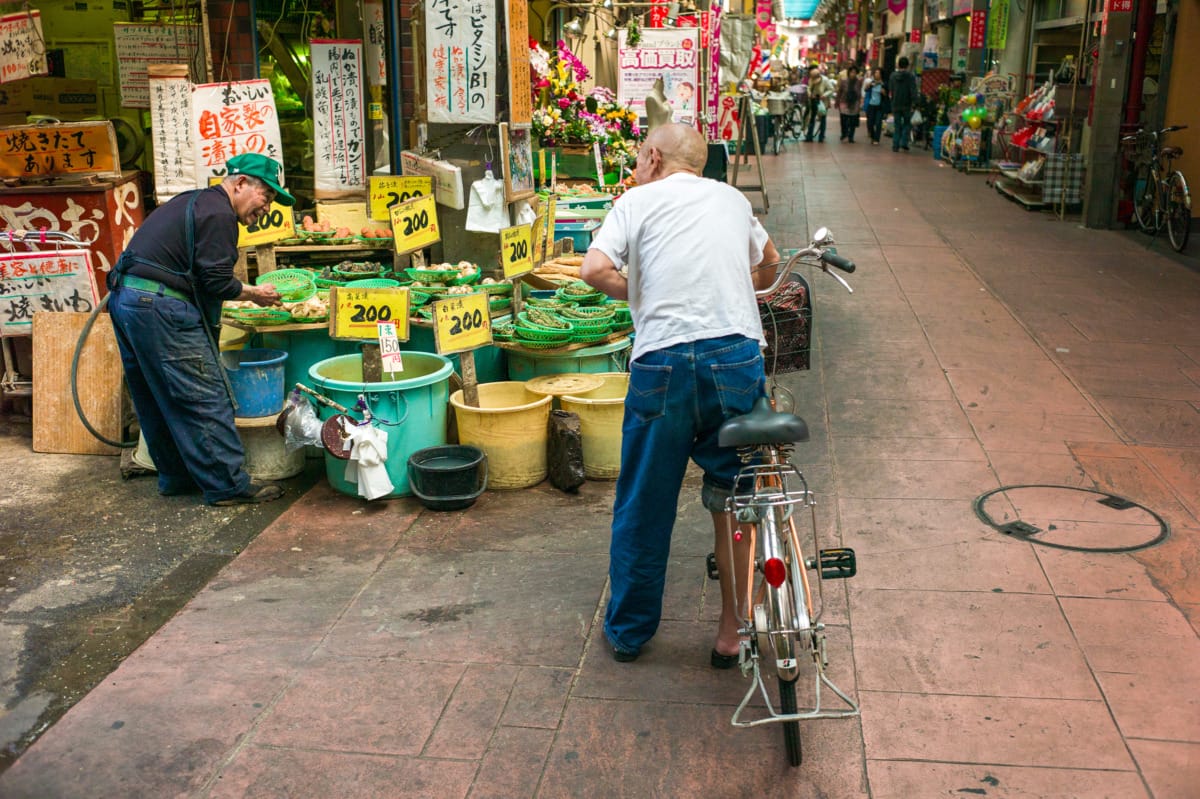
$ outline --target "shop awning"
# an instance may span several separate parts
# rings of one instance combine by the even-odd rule
[[[784,14],[787,19],[798,19],[805,20],[812,19],[819,3],[819,0],[783,0]]]

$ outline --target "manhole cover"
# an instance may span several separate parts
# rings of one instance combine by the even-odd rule
[[[981,495],[973,504],[978,518],[1001,534],[1044,546],[1067,550],[1110,553],[1135,551],[1159,544],[1169,536],[1169,524],[1155,512],[1132,500],[1094,489],[1066,486],[1040,485],[1015,485],[1002,487]]]

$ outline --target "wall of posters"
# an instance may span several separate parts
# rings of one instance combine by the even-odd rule
[[[636,48],[628,47],[626,30],[619,31],[618,48],[618,101],[627,103],[641,116],[645,115],[645,98],[652,90],[657,78],[663,78],[665,96],[674,109],[674,120],[678,122],[694,123],[697,116],[700,54],[699,29],[643,29],[641,40]]]
[[[260,79],[242,82],[194,85],[192,96],[192,124],[191,135],[196,165],[194,188],[206,186],[210,176],[225,174],[225,162],[236,155],[248,152],[257,152],[283,163],[281,137],[272,90],[267,80]]]
[[[150,109],[150,94],[148,68],[152,65],[192,63],[197,52],[200,25],[176,25],[129,23],[114,23],[114,40],[116,52],[122,107]]]
[[[425,96],[428,122],[437,123],[492,123],[496,121],[497,52],[495,39],[496,17],[496,0],[424,0],[425,18]]]
[[[364,129],[362,64],[362,49],[360,40],[312,40],[311,45],[311,75],[314,140],[314,188],[319,197],[329,197],[337,194],[365,192],[367,185],[366,164],[363,151]]]

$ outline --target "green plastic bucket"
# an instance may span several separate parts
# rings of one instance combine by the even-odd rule
[[[353,408],[362,393],[374,418],[373,426],[387,431],[387,474],[395,489],[384,499],[412,495],[408,474],[408,460],[412,454],[422,449],[446,444],[446,434],[450,379],[453,369],[448,359],[437,354],[406,352],[403,356],[403,369],[396,380],[378,383],[363,383],[361,354],[337,356],[314,364],[310,370],[310,380],[317,390],[332,400],[348,408]],[[341,493],[358,496],[358,485],[345,479],[346,462],[325,453],[326,474],[332,486]],[[318,417],[324,421],[338,411],[319,404]]]
[[[620,339],[611,343],[555,354],[543,354],[536,350],[509,350],[507,354],[508,380],[523,382],[538,376],[568,373],[602,373],[626,371],[629,351],[632,343],[627,339]]]

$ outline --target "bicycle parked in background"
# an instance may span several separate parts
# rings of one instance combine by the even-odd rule
[[[1170,126],[1156,132],[1139,131],[1135,135],[1124,137],[1122,141],[1147,142],[1149,149],[1149,161],[1139,166],[1135,183],[1134,215],[1139,227],[1145,232],[1155,236],[1165,225],[1172,247],[1180,253],[1186,247],[1190,233],[1191,213],[1191,200],[1186,180],[1180,171],[1172,169],[1172,161],[1182,155],[1182,148],[1173,146],[1159,146],[1165,134],[1184,129],[1188,126]]]

